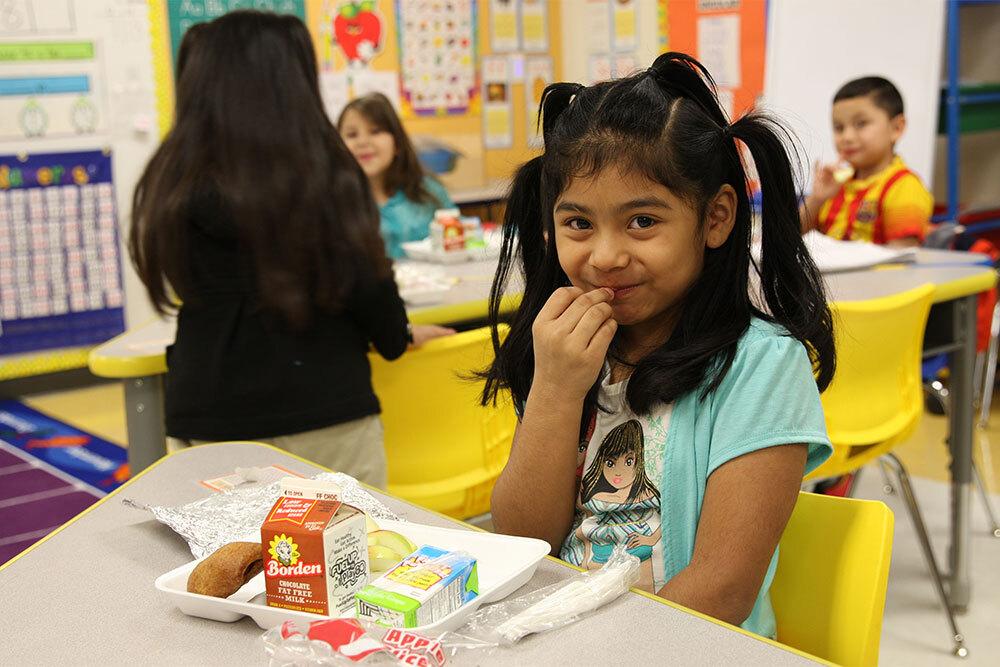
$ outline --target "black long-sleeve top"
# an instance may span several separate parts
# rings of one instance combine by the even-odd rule
[[[167,349],[168,370],[165,389],[166,430],[169,436],[186,439],[224,440],[274,437],[316,429],[380,413],[379,402],[372,389],[370,367],[367,356],[370,344],[386,359],[398,358],[405,350],[408,342],[406,311],[392,278],[357,289],[342,313],[316,313],[309,328],[299,332],[284,325],[280,317],[259,308],[255,279],[248,255],[241,251],[235,224],[209,199],[192,211],[189,229],[191,284],[195,294],[179,309],[176,342]]]

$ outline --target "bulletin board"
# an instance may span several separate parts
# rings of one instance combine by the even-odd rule
[[[737,118],[755,106],[763,91],[764,85],[765,44],[767,0],[659,0],[659,15],[663,51],[677,51],[693,55],[702,62],[713,76],[718,87],[720,102],[731,119]]]
[[[88,348],[123,331],[129,314],[124,291],[141,289],[135,277],[123,270],[122,225],[136,178],[156,144],[153,110],[154,95],[147,6],[130,0],[8,0],[0,4],[0,380],[85,366]],[[141,311],[136,317],[149,316],[143,299],[135,299]]]
[[[455,171],[440,178],[449,189],[475,188],[510,176],[516,167],[532,156],[541,144],[534,123],[541,92],[548,83],[559,80],[562,65],[561,14],[565,3],[557,0],[413,0],[302,0],[307,25],[314,39],[320,71],[320,86],[329,115],[334,119],[349,99],[374,91],[385,93],[395,104],[411,137],[441,138],[463,154]],[[157,119],[161,133],[166,133],[172,121],[173,97],[172,51],[177,23],[165,0],[149,0],[157,87]],[[197,3],[207,5],[246,6],[238,0]],[[436,47],[444,49],[444,62],[433,62]],[[267,0],[278,8],[284,0]],[[298,6],[285,8],[298,14]]]

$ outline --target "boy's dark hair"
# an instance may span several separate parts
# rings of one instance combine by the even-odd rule
[[[869,96],[877,107],[887,112],[891,119],[904,113],[904,106],[903,99],[899,91],[892,82],[882,77],[874,76],[867,76],[847,82],[834,95],[833,102],[860,97]]]
[[[699,62],[684,54],[669,53],[659,56],[649,70],[621,80],[588,86],[566,83],[552,84],[543,93],[540,113],[545,153],[525,163],[514,176],[503,226],[501,255],[489,302],[496,359],[487,372],[482,402],[495,400],[499,392],[510,389],[515,405],[525,405],[534,371],[532,323],[555,289],[571,284],[559,265],[553,215],[554,203],[571,179],[612,166],[642,174],[689,201],[704,221],[708,203],[725,183],[735,188],[737,199],[736,221],[728,239],[718,249],[705,249],[703,270],[684,298],[678,323],[668,341],[636,363],[626,391],[628,406],[638,415],[647,414],[656,402],[668,403],[694,390],[704,397],[718,387],[734,361],[738,344],[754,316],[784,326],[809,351],[819,388],[824,390],[833,377],[835,361],[832,319],[820,274],[803,243],[799,225],[797,191],[787,149],[792,139],[781,126],[756,111],[729,125],[720,107],[711,77]],[[737,139],[750,151],[762,188],[762,225],[760,262],[751,254],[751,210],[747,177]],[[525,291],[502,345],[496,328],[507,281],[512,271],[519,273]],[[600,378],[589,392],[584,418],[595,405]],[[759,275],[759,299],[751,296],[750,270]]]
[[[389,197],[397,191],[402,191],[407,199],[416,202],[442,204],[424,185],[425,173],[418,159],[415,149],[389,99],[381,93],[372,93],[353,100],[344,107],[337,121],[337,130],[342,130],[345,117],[350,110],[358,113],[374,126],[391,134],[395,142],[396,154],[385,175],[385,187]]]
[[[207,214],[204,204],[211,201],[223,222],[231,225],[252,270],[260,305],[296,328],[305,326],[318,311],[335,311],[344,307],[355,289],[371,281],[390,278],[391,270],[378,229],[379,217],[367,179],[328,118],[320,96],[314,48],[307,27],[296,17],[255,11],[235,11],[187,30],[178,55],[175,123],[147,165],[134,191],[129,248],[132,260],[156,310],[162,313],[178,308],[174,295],[187,303],[200,297],[192,276],[190,237],[192,221]]]

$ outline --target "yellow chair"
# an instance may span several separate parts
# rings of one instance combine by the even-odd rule
[[[400,359],[389,362],[374,354],[370,355],[374,389],[381,403],[388,463],[388,491],[413,503],[462,519],[488,512],[493,484],[507,461],[517,419],[510,402],[484,407],[478,405],[483,382],[468,379],[472,372],[482,369],[493,361],[493,353],[489,327],[429,341],[418,349],[406,352]]]
[[[779,561],[770,596],[777,617],[778,641],[831,662],[847,666],[877,665],[879,644],[893,539],[893,515],[885,503],[801,493],[780,543]]]
[[[925,285],[900,294],[861,302],[833,303],[838,368],[831,384],[821,397],[829,436],[834,448],[831,458],[806,478],[833,477],[856,471],[876,458],[880,466],[894,474],[921,545],[925,559],[952,633],[955,654],[964,658],[967,651],[944,587],[944,583],[906,469],[891,450],[913,433],[923,412],[923,391],[921,375],[922,342],[934,291],[933,285]]]
[[[924,285],[910,291],[884,298],[865,301],[833,303],[837,359],[836,373],[831,384],[821,396],[828,434],[834,446],[833,456],[806,478],[834,477],[852,472],[887,452],[912,434],[919,422],[923,409],[921,366],[923,336],[934,290],[933,285]]]

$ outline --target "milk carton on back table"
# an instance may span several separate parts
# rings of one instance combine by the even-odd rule
[[[276,501],[261,527],[261,534],[267,602],[270,606],[331,616],[349,615],[354,607],[354,594],[368,582],[369,574],[366,522],[363,512],[339,501],[339,490],[330,485],[308,480],[285,478],[281,485],[283,495]]]

